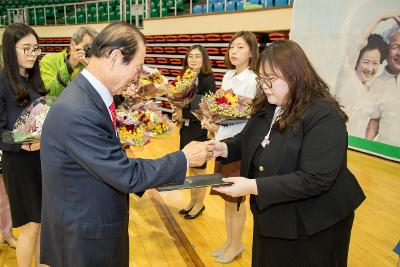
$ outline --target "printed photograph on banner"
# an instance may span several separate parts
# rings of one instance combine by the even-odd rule
[[[376,141],[395,146],[400,146],[400,125],[397,118],[400,114],[400,83],[397,82],[400,71],[400,12],[391,14],[387,14],[371,19],[356,39],[353,39],[349,44],[337,77],[335,94],[341,104],[349,117],[347,127],[349,135]],[[387,22],[391,22],[389,27],[377,31],[377,26],[382,22]]]
[[[330,88],[349,118],[347,124],[349,148],[358,150],[394,160],[400,161],[400,97],[400,6],[398,0],[377,1],[373,0],[338,0],[321,2],[317,0],[299,0],[294,2],[293,19],[289,38],[300,44],[320,75],[328,84]],[[323,12],[329,9],[329,15]],[[322,14],[314,17],[313,14]]]

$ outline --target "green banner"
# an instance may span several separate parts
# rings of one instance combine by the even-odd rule
[[[360,151],[383,157],[391,160],[398,161],[400,162],[400,147],[390,145],[361,138],[352,136],[349,135],[348,138],[349,148]]]

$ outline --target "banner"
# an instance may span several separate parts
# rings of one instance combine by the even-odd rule
[[[349,147],[358,150],[391,159],[400,162],[400,15],[400,7],[399,0],[324,0],[295,0],[293,7],[293,17],[290,38],[300,44],[318,72],[327,83],[349,117],[347,128],[349,135]]]

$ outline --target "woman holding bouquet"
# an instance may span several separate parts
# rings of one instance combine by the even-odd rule
[[[203,141],[207,140],[207,130],[201,128],[201,122],[190,112],[199,108],[198,106],[200,98],[206,93],[215,92],[216,86],[212,71],[211,64],[207,53],[204,47],[200,45],[193,45],[189,50],[185,57],[183,65],[183,73],[189,68],[198,72],[198,85],[196,95],[190,104],[182,109],[178,108],[173,115],[175,119],[182,123],[180,130],[180,149],[192,141]],[[189,204],[178,213],[183,214],[185,219],[193,219],[199,216],[205,209],[204,200],[206,192],[206,188],[200,188],[196,189],[191,189],[191,199]],[[205,174],[206,163],[203,166],[195,168],[189,168],[189,175],[200,175]]]
[[[229,48],[225,57],[225,66],[230,69],[224,76],[222,83],[221,89],[224,90],[232,89],[235,94],[247,97],[253,99],[256,94],[256,76],[255,72],[258,60],[259,52],[257,39],[253,33],[247,31],[243,31],[235,34],[229,44]],[[211,255],[217,258],[214,260],[219,263],[227,263],[231,262],[244,251],[244,246],[242,242],[242,236],[244,229],[246,217],[246,209],[244,205],[237,206],[238,199],[221,195],[225,200],[225,218],[227,238],[223,246],[212,253]],[[215,140],[220,141],[232,137],[241,132],[245,125],[244,123],[226,126],[222,126],[203,120],[203,124],[211,133],[215,134]],[[239,176],[240,161],[235,163],[225,165],[217,165],[216,172],[221,172],[225,177]],[[216,194],[212,189],[211,194]]]
[[[39,233],[41,218],[41,174],[40,151],[40,142],[17,144],[6,143],[3,139],[5,133],[11,131],[17,119],[25,108],[33,101],[46,93],[44,85],[40,75],[38,57],[41,53],[36,32],[26,24],[15,23],[6,27],[2,40],[4,65],[0,74],[0,135],[0,148],[3,152],[2,163],[4,181],[9,198],[13,226],[20,228],[16,251],[18,266],[23,267],[31,266],[32,259],[36,256],[36,265],[39,265]]]
[[[224,178],[225,181],[233,182],[232,186],[214,189],[222,193],[236,197],[250,195],[250,205],[254,218],[252,267],[265,266],[347,266],[347,257],[355,209],[362,203],[365,198],[363,191],[354,176],[347,167],[347,133],[345,124],[347,117],[329,91],[328,85],[319,77],[299,45],[292,41],[276,41],[265,48],[260,57],[259,76],[257,80],[258,91],[254,103],[256,114],[250,119],[241,133],[224,142],[208,141],[210,146],[214,146],[214,156],[220,156],[229,162],[241,159],[240,177]]]

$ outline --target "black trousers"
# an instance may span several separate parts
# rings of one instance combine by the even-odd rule
[[[349,216],[332,226],[322,231],[311,236],[307,236],[303,225],[300,219],[298,224],[299,238],[294,240],[283,239],[277,238],[263,237],[258,234],[257,224],[254,224],[253,243],[253,249],[252,266],[256,267],[342,267],[347,266],[347,260],[351,231],[354,218],[354,211]]]

